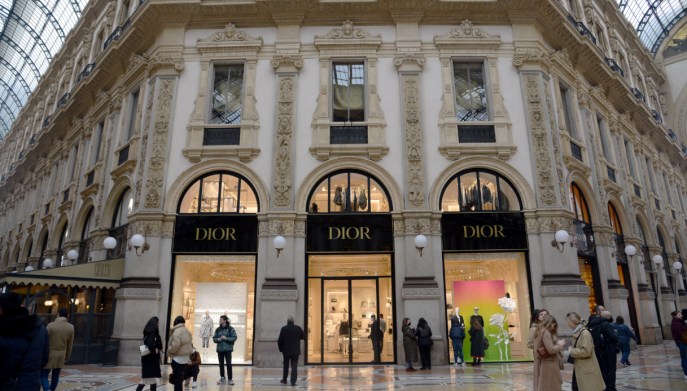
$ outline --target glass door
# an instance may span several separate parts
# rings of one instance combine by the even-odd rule
[[[348,363],[352,344],[351,337],[350,306],[350,280],[346,279],[321,279],[322,287],[323,319],[320,321],[325,325],[322,329],[322,340],[323,344],[322,353],[322,362],[327,363]]]

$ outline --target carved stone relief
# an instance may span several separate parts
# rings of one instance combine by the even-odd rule
[[[542,203],[546,205],[554,205],[556,201],[556,190],[557,184],[552,169],[547,132],[547,127],[543,117],[545,108],[542,103],[542,98],[540,95],[539,82],[537,77],[533,75],[529,75],[525,77],[527,97],[528,113],[528,118],[534,151],[537,176],[538,195]]]
[[[403,85],[403,98],[405,102],[404,111],[405,145],[405,149],[407,165],[407,176],[408,200],[411,205],[418,207],[425,205],[425,192],[424,173],[422,161],[422,136],[420,126],[420,115],[419,94],[418,88],[419,74],[414,75],[406,75],[402,76],[404,80]]]
[[[155,112],[153,126],[153,130],[147,130],[146,133],[152,134],[152,153],[148,160],[149,161],[145,191],[145,202],[144,204],[146,208],[157,208],[161,206],[162,197],[164,170],[165,151],[167,147],[169,127],[170,123],[170,110],[176,84],[176,79],[165,78],[158,81],[157,105]]]

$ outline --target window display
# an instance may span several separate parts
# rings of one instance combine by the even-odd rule
[[[253,332],[253,314],[255,295],[255,256],[177,256],[172,301],[171,320],[179,314],[185,317],[187,326],[193,337],[193,345],[201,352],[203,363],[214,364],[218,363],[218,358],[215,352],[216,344],[211,340],[215,330],[219,325],[219,316],[227,315],[231,325],[236,331],[238,338],[234,346],[232,361],[236,364],[252,364]]]

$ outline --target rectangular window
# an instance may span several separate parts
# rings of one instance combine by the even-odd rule
[[[604,118],[597,113],[597,125],[602,148],[603,154],[607,162],[613,163],[611,148],[611,144],[609,140],[605,122]]]
[[[78,152],[79,149],[77,144],[72,150],[72,151],[69,164],[69,169],[67,179],[67,185],[69,185],[72,181],[74,177]]]
[[[365,105],[365,85],[366,81],[365,72],[365,67],[363,62],[347,62],[345,63],[337,62],[332,64],[332,92],[331,96],[332,118],[332,122],[362,122],[366,120]]]
[[[138,105],[139,97],[139,90],[137,90],[131,94],[131,102],[129,116],[129,122],[128,127],[127,140],[130,140],[132,138],[137,119],[136,117]]]
[[[656,184],[654,176],[653,166],[652,166],[650,161],[648,157],[645,157],[645,162],[649,179],[651,188],[654,194],[656,194],[657,193]]]
[[[456,107],[456,116],[459,121],[489,121],[489,110],[487,98],[484,67],[482,62],[454,62],[453,66],[454,74],[454,84]]]
[[[232,124],[239,125],[241,121],[242,109],[242,103],[244,80],[244,64],[234,64],[228,65],[215,66],[214,70],[212,103],[209,123],[214,124]]]
[[[634,150],[630,142],[626,137],[624,140],[625,151],[626,151],[628,165],[630,174],[633,178],[637,177],[635,162],[634,155]]]
[[[576,139],[578,138],[574,120],[572,107],[570,102],[571,100],[570,93],[569,89],[562,84],[559,84],[560,88],[560,94],[561,98],[562,110],[566,127],[570,136]]]
[[[665,172],[660,173],[662,174],[665,190],[667,197],[668,202],[671,206],[672,205],[672,201],[671,188],[670,186],[666,175]]]
[[[91,162],[91,166],[95,165],[99,158],[102,140],[102,136],[104,128],[104,121],[101,121],[97,124],[95,134],[92,154],[93,158]]]

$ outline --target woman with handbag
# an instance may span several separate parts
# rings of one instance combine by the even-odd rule
[[[150,390],[156,390],[157,385],[161,378],[160,353],[163,347],[162,341],[160,336],[158,327],[159,321],[158,317],[153,316],[147,323],[143,331],[143,345],[140,345],[142,373],[141,380],[135,391],[142,391],[146,384],[150,385]]]
[[[569,326],[573,331],[573,346],[568,349],[569,355],[568,362],[574,365],[572,380],[572,390],[575,391],[581,390],[586,391],[601,391],[605,389],[605,385],[596,356],[594,352],[594,345],[591,333],[586,328],[579,314],[572,312],[566,315],[566,319]]]
[[[174,391],[183,391],[183,382],[186,365],[189,361],[189,355],[193,352],[192,340],[192,336],[185,326],[185,320],[183,316],[177,316],[174,321],[168,343],[167,354],[171,359],[171,365],[173,372],[170,377],[170,381],[174,386]]]
[[[471,344],[470,353],[473,359],[472,366],[480,366],[482,358],[485,356],[485,345],[484,322],[482,316],[478,314],[478,308],[475,306],[475,314],[470,317],[470,327],[469,331]]]
[[[417,341],[420,353],[421,364],[422,364],[421,370],[431,370],[431,357],[430,352],[433,342],[431,338],[432,336],[431,328],[429,326],[427,322],[424,318],[420,318],[417,326],[416,331]]]
[[[534,391],[560,391],[562,383],[561,370],[562,363],[560,354],[565,344],[565,340],[558,339],[557,330],[557,322],[554,317],[547,314],[539,324],[535,332],[534,341],[534,354],[535,358],[534,375]]]
[[[417,353],[418,350],[416,342],[417,341],[417,337],[415,333],[415,329],[411,327],[411,322],[409,318],[404,318],[402,324],[403,344],[405,356],[406,366],[406,371],[417,371],[413,366],[413,362],[416,362],[418,354]]]

